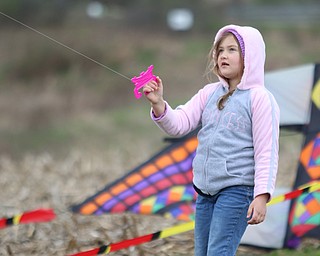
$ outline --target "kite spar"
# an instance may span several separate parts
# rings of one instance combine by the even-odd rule
[[[8,227],[14,225],[22,224],[26,224],[40,222],[48,222],[54,219],[56,216],[53,210],[54,209],[45,209],[41,208],[35,210],[22,213],[8,218],[4,218],[0,219],[0,229]]]

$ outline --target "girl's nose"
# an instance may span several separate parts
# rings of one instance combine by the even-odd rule
[[[226,59],[227,58],[225,53],[221,53],[220,58],[222,59]]]

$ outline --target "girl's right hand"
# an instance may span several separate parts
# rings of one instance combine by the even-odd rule
[[[143,88],[143,92],[146,97],[150,102],[153,105],[155,105],[163,101],[163,86],[162,81],[158,76],[155,81],[153,80],[147,83]]]
[[[160,116],[165,110],[165,103],[163,97],[163,86],[162,81],[158,76],[155,81],[153,80],[146,84],[143,88],[143,92],[145,96],[150,102],[154,112],[155,116]]]

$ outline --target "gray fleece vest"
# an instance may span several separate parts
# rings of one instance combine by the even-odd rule
[[[204,193],[212,195],[216,194],[220,190],[227,187],[237,185],[245,185],[254,186],[254,152],[252,134],[251,109],[251,103],[250,90],[241,90],[237,89],[229,98],[225,104],[225,106],[221,111],[217,107],[217,102],[220,97],[228,91],[221,85],[209,98],[202,116],[202,127],[198,134],[198,146],[196,156],[193,161],[193,170],[194,176],[193,181],[194,185]]]

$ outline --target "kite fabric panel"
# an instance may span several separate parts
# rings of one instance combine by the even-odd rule
[[[311,92],[311,116],[309,124],[304,128],[305,136],[305,142],[300,155],[300,160],[294,188],[296,188],[306,183],[320,180],[320,65],[316,64],[314,71],[314,85]],[[292,248],[298,247],[302,236],[309,237],[320,238],[320,190],[308,194],[304,194],[292,201],[289,216],[287,231],[286,243],[285,246]]]
[[[274,96],[280,108],[280,124],[282,127],[287,126],[302,126],[310,122],[310,96],[313,84],[314,76],[314,64],[307,64],[299,66],[268,72],[265,74],[265,86]]]
[[[268,206],[267,213],[264,221],[258,225],[249,225],[246,230],[241,240],[241,244],[246,245],[255,246],[264,248],[275,249],[282,249],[286,236],[289,209],[290,207],[290,200],[286,200],[279,203],[274,204]],[[287,187],[276,187],[274,193],[274,197],[281,195],[291,192],[291,188]]]
[[[80,213],[85,215],[109,213],[132,212],[138,214],[159,214],[172,217],[181,220],[194,220],[194,206],[196,195],[192,185],[192,162],[198,142],[196,136],[196,131],[195,131],[171,144],[149,160],[133,170],[125,176],[120,178],[80,204],[72,207],[73,212]]]

